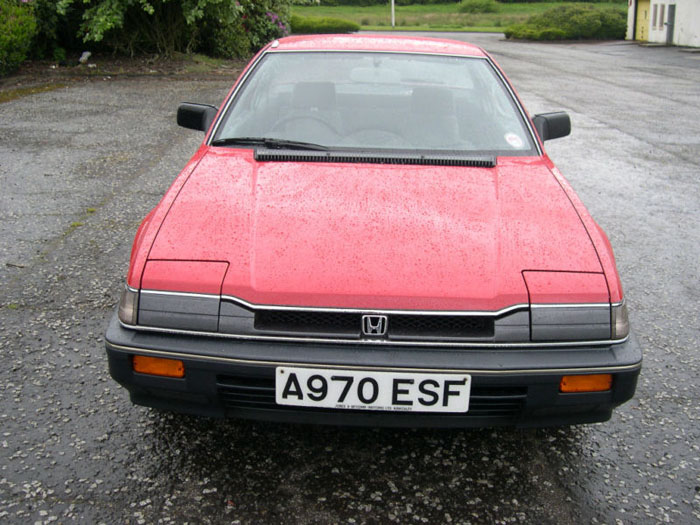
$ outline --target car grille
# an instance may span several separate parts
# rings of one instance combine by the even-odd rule
[[[217,384],[219,399],[227,409],[268,409],[302,411],[323,411],[328,409],[323,409],[277,405],[275,399],[275,388],[274,379],[227,376],[217,376]],[[473,386],[470,394],[469,409],[466,414],[439,414],[445,417],[471,417],[512,419],[517,417],[521,413],[527,394],[527,387],[511,387]],[[394,414],[421,415],[414,412],[390,412]],[[349,410],[346,412],[365,412]]]
[[[494,336],[494,318],[482,316],[440,315],[389,314],[387,333],[383,337],[396,340],[484,340]],[[362,314],[337,312],[265,310],[255,312],[254,328],[259,333],[281,333],[312,337],[316,336],[361,337]]]
[[[433,338],[440,337],[469,338],[476,338],[489,337],[493,335],[493,319],[479,316],[405,315],[390,316],[389,333],[393,335],[412,337],[419,337],[424,336]]]
[[[327,312],[289,311],[260,311],[255,313],[255,329],[262,331],[290,332],[348,335],[359,335],[361,323],[361,314],[354,314]]]

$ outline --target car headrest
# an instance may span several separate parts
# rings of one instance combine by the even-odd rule
[[[411,104],[413,112],[424,114],[428,114],[444,116],[453,116],[455,112],[455,107],[452,93],[449,89],[440,87],[419,86],[413,88]]]
[[[336,95],[334,83],[329,82],[301,82],[295,85],[292,96],[292,107],[297,108],[309,108],[328,109],[335,108],[336,102]]]

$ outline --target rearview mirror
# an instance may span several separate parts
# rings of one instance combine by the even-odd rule
[[[187,128],[206,132],[209,128],[217,114],[218,108],[207,104],[187,103],[183,103],[178,107],[177,116],[177,121],[178,125]]]
[[[535,115],[532,120],[535,127],[542,141],[568,136],[571,131],[571,125],[569,115],[565,112],[554,112]]]

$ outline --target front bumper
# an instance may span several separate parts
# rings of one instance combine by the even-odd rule
[[[562,348],[458,348],[392,347],[250,341],[139,331],[123,328],[114,314],[105,338],[111,376],[129,391],[132,403],[199,415],[228,416],[277,421],[347,425],[429,427],[540,426],[598,422],[609,419],[613,409],[633,397],[641,367],[642,351],[633,336],[623,343],[606,346],[585,346]],[[451,372],[462,372],[472,374],[472,388],[469,413],[461,414],[399,413],[281,407],[275,404],[274,387],[275,368],[281,365],[373,370]],[[132,368],[132,356],[137,354],[181,359],[187,371],[183,379],[167,378],[135,373]],[[561,394],[558,387],[562,376],[577,373],[613,373],[613,386],[608,392]]]

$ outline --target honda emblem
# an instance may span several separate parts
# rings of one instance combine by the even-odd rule
[[[388,326],[388,320],[387,316],[381,315],[362,315],[362,334],[366,336],[384,336],[387,334]]]

